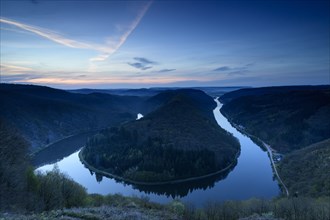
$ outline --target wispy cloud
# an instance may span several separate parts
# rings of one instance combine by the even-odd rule
[[[214,71],[227,71],[231,69],[230,67],[226,66],[222,66],[213,70]]]
[[[157,62],[149,60],[149,59],[142,57],[134,57],[134,60],[138,61],[145,64],[157,64]]]
[[[68,38],[57,32],[43,28],[23,23],[5,18],[0,18],[0,23],[1,23],[13,26],[32,33],[40,36],[47,39],[64,46],[72,48],[94,50],[102,53],[97,56],[90,59],[91,62],[99,61],[103,61],[107,59],[110,55],[117,51],[125,42],[131,33],[133,32],[140,22],[149,8],[152,2],[147,2],[138,14],[135,20],[131,23],[127,29],[118,39],[119,40],[109,42],[105,42],[105,44],[99,44],[83,42],[71,39]]]
[[[98,46],[95,48],[92,47],[96,45],[94,45],[81,42],[63,37],[58,33],[42,28],[30,25],[25,24],[15,21],[4,18],[0,18],[0,22],[6,24],[12,25],[22,29],[33,33],[50,40],[52,41],[68,47],[75,48],[85,49],[89,49],[104,50]]]
[[[138,25],[151,5],[153,1],[149,1],[142,9],[136,18],[131,24],[125,33],[120,37],[118,42],[115,43],[115,45],[109,47],[104,51],[103,51],[104,53],[96,57],[90,59],[90,61],[103,61],[109,57],[112,54],[119,49],[122,45],[126,41],[129,36],[135,29]]]
[[[223,72],[229,75],[242,75],[249,71],[248,68],[255,65],[255,63],[249,63],[241,66],[232,67],[226,66],[222,66],[215,69],[212,71],[219,72]]]
[[[241,69],[243,70],[239,70],[233,71],[228,73],[228,75],[243,75],[247,72],[249,71],[246,69]]]
[[[136,68],[141,70],[145,70],[149,69],[153,67],[152,65],[159,64],[156,62],[143,57],[134,57],[133,59],[139,62],[133,62],[135,63],[128,62],[128,66],[129,65]]]
[[[146,66],[145,64],[141,63],[137,63],[139,62],[135,63],[128,63],[129,65],[138,69],[145,70],[152,68],[152,66]]]
[[[177,69],[163,69],[158,71],[157,72],[161,73],[174,71]]]
[[[18,66],[14,65],[2,64],[0,64],[1,73],[20,73],[30,71],[32,71],[32,69],[27,67]]]

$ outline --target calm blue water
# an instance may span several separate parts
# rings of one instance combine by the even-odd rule
[[[98,182],[94,173],[93,175],[80,161],[78,155],[81,145],[73,146],[72,141],[61,141],[60,144],[68,149],[72,149],[72,153],[62,159],[63,155],[58,157],[58,160],[55,164],[53,159],[47,164],[38,168],[37,171],[44,172],[52,170],[56,163],[60,170],[85,187],[89,193],[110,194],[118,193],[129,196],[133,195],[140,196],[147,196],[153,201],[161,203],[165,203],[171,201],[174,197],[179,198],[183,201],[191,203],[197,206],[201,206],[210,201],[238,200],[247,199],[252,197],[263,198],[270,198],[278,195],[280,192],[277,181],[273,179],[273,174],[270,161],[266,152],[262,151],[250,138],[244,135],[231,126],[225,117],[219,111],[223,105],[216,100],[218,106],[213,111],[215,117],[219,125],[226,130],[234,135],[239,141],[241,145],[241,153],[238,159],[237,164],[230,172],[207,179],[189,183],[174,185],[156,187],[144,186],[135,186],[114,180],[114,179],[99,176],[98,180],[103,179]],[[46,157],[44,153],[42,160],[47,161]],[[50,151],[49,153],[53,158],[54,154]],[[70,146],[66,146],[69,142]]]

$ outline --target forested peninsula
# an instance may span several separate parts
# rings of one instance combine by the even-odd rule
[[[202,91],[190,89],[181,89],[183,90],[169,91],[161,93],[149,99],[146,103],[157,103],[157,108],[139,120],[132,121],[125,123],[120,126],[102,130],[101,132],[89,140],[81,153],[81,157],[89,164],[95,168],[104,172],[114,175],[119,176],[128,181],[139,182],[157,183],[167,181],[177,180],[201,176],[216,172],[228,167],[236,161],[240,149],[238,141],[230,134],[217,125],[212,112],[216,105],[213,99]]]

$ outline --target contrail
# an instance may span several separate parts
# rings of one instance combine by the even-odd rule
[[[102,53],[96,57],[90,59],[90,61],[102,61],[106,60],[109,56],[118,50],[125,42],[129,36],[134,30],[140,22],[149,8],[152,2],[148,2],[139,13],[136,19],[132,23],[127,30],[119,39],[114,45],[104,45],[89,43],[82,42],[70,39],[65,37],[60,34],[53,31],[38,27],[18,22],[19,21],[10,20],[6,18],[0,18],[0,23],[3,23],[14,26],[19,28],[33,33],[47,39],[57,43],[71,48],[84,49],[88,49],[98,51]]]
[[[147,3],[140,12],[137,17],[132,23],[126,32],[120,37],[119,41],[115,47],[107,48],[110,49],[106,52],[96,57],[90,59],[90,61],[103,61],[108,58],[108,57],[119,49],[125,42],[129,36],[135,29],[138,25],[145,14],[148,10],[152,3],[152,1],[151,1]]]
[[[38,27],[25,24],[15,21],[3,18],[0,18],[0,22],[3,23],[15,26],[22,29],[36,34],[40,36],[62,45],[67,46],[73,48],[92,49],[92,46],[88,44],[73,40],[64,37],[59,34],[52,31],[48,30]]]

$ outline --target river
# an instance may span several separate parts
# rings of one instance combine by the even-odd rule
[[[220,112],[222,105],[216,98],[217,107],[213,111],[216,121],[221,127],[234,135],[239,140],[241,147],[241,152],[236,165],[230,170],[225,173],[201,180],[187,183],[163,186],[137,186],[118,181],[114,179],[101,176],[89,171],[80,161],[78,155],[80,149],[87,138],[87,134],[76,137],[70,137],[76,140],[74,142],[69,138],[56,143],[56,149],[59,147],[67,149],[64,154],[59,153],[58,150],[53,150],[51,146],[41,154],[36,154],[36,161],[42,161],[42,165],[35,170],[38,172],[46,172],[52,170],[56,163],[61,172],[65,173],[74,180],[82,185],[87,189],[88,193],[111,194],[119,193],[126,196],[147,196],[152,201],[163,203],[170,202],[174,198],[178,198],[182,201],[200,207],[209,202],[229,200],[237,200],[248,199],[253,197],[260,198],[270,198],[278,195],[280,191],[278,183],[273,177],[273,171],[271,166],[271,162],[266,152],[253,142],[250,138],[236,130]]]

